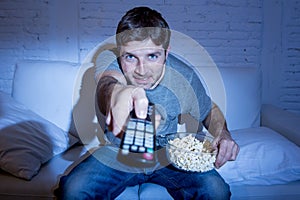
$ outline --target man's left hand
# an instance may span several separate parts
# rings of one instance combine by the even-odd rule
[[[218,150],[217,157],[215,163],[215,167],[218,168],[219,168],[224,165],[227,161],[231,161],[235,160],[239,152],[239,147],[237,143],[231,138],[230,133],[226,132],[228,131],[223,130],[221,135],[220,133],[214,140],[213,143],[214,148],[217,148]]]

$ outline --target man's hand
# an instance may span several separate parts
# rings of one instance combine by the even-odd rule
[[[215,164],[216,168],[220,168],[223,165],[228,161],[230,161],[235,160],[239,152],[239,147],[237,143],[232,139],[230,135],[227,131],[223,130],[221,134],[220,134],[214,139],[213,143],[213,147],[218,149],[218,152]]]
[[[120,84],[116,84],[112,92],[111,99],[110,107],[107,114],[106,124],[109,126],[114,135],[118,135],[122,131],[130,112],[134,109],[137,116],[139,118],[145,119],[147,114],[148,102],[144,89],[138,87],[126,86]]]

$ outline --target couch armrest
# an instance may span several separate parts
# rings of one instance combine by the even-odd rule
[[[268,127],[274,130],[287,138],[299,146],[300,146],[300,116],[295,113],[290,112],[269,104],[264,104],[263,106],[262,104],[261,115],[261,125],[264,126]]]

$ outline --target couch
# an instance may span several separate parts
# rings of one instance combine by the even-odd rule
[[[57,186],[62,175],[66,174],[83,159],[103,142],[103,131],[95,116],[94,97],[95,91],[94,70],[93,66],[102,59],[99,53],[103,46],[102,44],[95,47],[81,64],[59,61],[48,61],[22,60],[17,63],[14,77],[12,94],[0,93],[0,181],[0,199],[54,199],[53,192]],[[300,136],[299,115],[281,109],[272,105],[262,104],[261,95],[262,90],[261,81],[261,71],[254,67],[235,67],[213,68],[205,66],[200,71],[210,77],[213,72],[214,82],[207,84],[213,98],[221,107],[225,114],[232,136],[240,146],[240,152],[236,160],[227,163],[218,170],[225,180],[230,185],[233,199],[300,199]],[[148,183],[127,188],[117,199],[171,199],[165,188],[154,184]],[[187,117],[183,124],[178,126],[180,130],[188,130],[194,123]],[[215,75],[220,76],[222,87],[216,83]]]

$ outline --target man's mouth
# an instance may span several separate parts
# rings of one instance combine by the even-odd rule
[[[151,82],[151,78],[147,77],[148,78],[134,78],[134,80],[137,85],[146,89],[150,87],[151,87],[152,83]]]
[[[149,83],[149,78],[136,78],[135,76],[135,79],[136,83],[140,84],[144,84],[142,85],[147,84]]]

